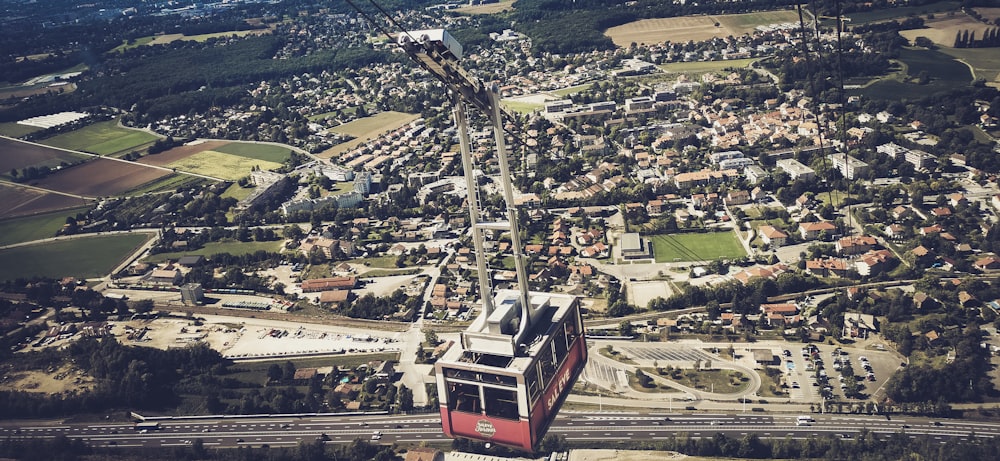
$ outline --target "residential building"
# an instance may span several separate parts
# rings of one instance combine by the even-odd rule
[[[758,232],[762,241],[766,244],[773,248],[784,246],[788,237],[788,234],[770,225],[763,225],[758,228]]]
[[[819,222],[812,222],[800,223],[799,228],[799,232],[803,240],[813,240],[819,237],[821,233],[825,232],[829,234],[836,232],[837,228],[833,223],[826,221],[821,221]]]
[[[828,156],[832,163],[833,168],[837,170],[848,180],[852,180],[867,176],[870,169],[868,164],[860,160],[850,156],[845,153],[836,153]]]
[[[815,178],[815,170],[793,159],[781,159],[776,162],[776,166],[787,173],[792,180],[798,180],[809,181]]]

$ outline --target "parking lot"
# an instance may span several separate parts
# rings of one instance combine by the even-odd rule
[[[788,343],[786,348],[781,350],[781,368],[784,373],[784,384],[788,385],[789,394],[793,400],[818,401],[825,395],[830,399],[841,401],[851,401],[845,395],[845,388],[841,386],[848,381],[840,379],[843,374],[844,364],[849,363],[854,375],[863,386],[860,392],[866,399],[870,399],[899,367],[900,363],[896,355],[890,352],[857,347],[840,347],[823,344],[816,344],[806,347],[800,344]],[[869,369],[865,369],[864,363],[868,364]],[[826,379],[821,378],[825,373]]]

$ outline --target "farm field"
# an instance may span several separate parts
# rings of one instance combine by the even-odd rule
[[[58,172],[31,184],[38,187],[68,193],[92,197],[117,195],[170,174],[170,171],[147,167],[137,164],[101,158],[96,158],[83,164]]]
[[[187,255],[201,255],[207,257],[217,254],[226,253],[234,255],[241,255],[254,253],[261,250],[271,252],[276,252],[280,251],[283,241],[277,240],[278,241],[255,242],[241,242],[237,241],[227,242],[210,242],[200,249],[179,252],[161,253],[150,256],[144,259],[145,262],[158,263],[168,260],[175,260]]]
[[[945,47],[954,47],[956,35],[961,32],[967,30],[971,32],[975,32],[975,36],[979,38],[983,37],[983,33],[987,30],[995,26],[985,24],[963,13],[959,13],[952,17],[944,17],[927,20],[925,20],[925,28],[900,31],[899,34],[912,42],[917,37],[923,36],[932,40],[935,44]]]
[[[82,278],[100,277],[107,274],[128,255],[144,243],[150,237],[145,234],[131,233],[118,235],[91,237],[84,237],[14,248],[0,251],[0,280],[12,280],[18,278],[45,277],[58,279],[67,276]]]
[[[57,135],[39,142],[43,144],[71,150],[87,152],[102,155],[109,155],[133,149],[157,140],[157,136],[143,131],[120,127],[117,120],[98,122],[71,132]]]
[[[904,65],[903,73],[895,78],[891,77],[880,80],[857,90],[848,90],[848,94],[860,94],[870,98],[879,99],[891,99],[895,100],[907,98],[914,99],[934,93],[951,89],[956,85],[967,85],[972,79],[970,69],[964,64],[955,60],[950,56],[939,51],[910,49],[905,48],[900,51],[899,61]],[[922,85],[905,81],[905,77],[913,78],[922,72],[926,72],[931,79],[930,83]]]
[[[0,221],[0,246],[30,241],[52,237],[59,231],[66,222],[66,217],[74,215],[79,212],[83,212],[88,209],[83,207],[61,211]]]
[[[0,157],[0,177],[7,179],[14,179],[9,175],[12,169],[22,169],[32,166],[39,167],[46,166],[53,168],[63,163],[76,163],[91,157],[50,148],[45,146],[4,138],[0,138],[0,152],[4,153]]]
[[[330,158],[338,156],[373,138],[396,129],[419,118],[419,115],[391,111],[387,111],[347,123],[330,129],[330,131],[356,137],[352,140],[335,146],[317,155],[322,158]]]
[[[236,142],[232,142],[211,150],[218,152],[236,155],[243,157],[275,163],[283,163],[290,157],[292,150],[286,146],[270,144]]]
[[[798,15],[794,12],[785,10],[731,15],[707,16],[689,16],[670,18],[646,19],[610,28],[605,33],[618,47],[628,47],[631,43],[644,44],[671,42],[703,41],[715,37],[738,36],[754,30],[756,26],[798,21]]]
[[[139,163],[160,166],[166,166],[170,164],[184,159],[196,153],[209,150],[213,150],[229,143],[229,141],[204,141],[202,142],[196,142],[172,148],[166,151],[156,154],[144,156],[138,160]]]
[[[4,136],[16,138],[41,130],[43,128],[26,125],[22,125],[15,122],[5,122],[0,124],[0,136]]]
[[[709,261],[720,258],[735,258],[746,256],[746,252],[732,232],[711,232],[705,233],[666,234],[650,236],[654,251],[655,262],[694,261]]]
[[[17,99],[36,95],[45,94],[51,92],[64,94],[74,92],[77,88],[76,83],[67,83],[63,85],[59,85],[53,86],[53,83],[48,82],[46,83],[38,83],[30,85],[17,85],[0,88],[0,99],[16,98]]]
[[[18,185],[0,183],[0,219],[32,215],[81,206],[88,202],[81,198],[43,191]]]
[[[283,164],[209,150],[205,150],[169,164],[166,166],[180,170],[205,175],[226,180],[237,180],[242,177],[248,176],[254,167],[266,170],[280,168]]]

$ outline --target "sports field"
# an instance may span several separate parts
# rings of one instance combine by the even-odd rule
[[[91,278],[105,276],[149,238],[146,234],[133,233],[108,236],[84,237],[16,248],[0,251],[0,280],[12,280],[17,278],[44,277],[57,279],[67,276],[73,276],[79,278]]]
[[[678,62],[663,64],[659,66],[664,72],[675,73],[696,74],[721,71],[728,68],[747,68],[756,58],[743,59],[719,61]]]
[[[210,150],[206,150],[192,155],[172,163],[166,166],[182,171],[190,172],[226,180],[237,180],[242,177],[248,176],[254,167],[258,167],[263,170],[270,170],[280,168],[283,164]]]
[[[157,136],[143,131],[120,127],[117,120],[111,120],[92,124],[71,132],[62,134],[40,141],[40,143],[51,146],[103,155],[110,155],[125,152],[158,140]]]
[[[73,216],[80,212],[84,212],[88,208],[76,208],[61,211],[0,221],[0,246],[42,239],[55,236],[65,223],[68,216]]]
[[[732,15],[704,16],[705,15],[668,18],[644,19],[608,29],[605,33],[617,46],[626,47],[633,43],[644,44],[671,42],[703,41],[715,37],[738,36],[753,31],[757,26],[793,22],[798,22],[798,15],[793,11],[782,10]]]
[[[650,236],[653,245],[655,262],[670,262],[709,261],[721,258],[737,258],[746,256],[746,252],[736,237],[732,232],[711,232],[705,233],[666,234]]]

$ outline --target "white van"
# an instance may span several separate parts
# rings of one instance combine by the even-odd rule
[[[814,421],[814,419],[810,416],[798,416],[796,423],[796,425],[801,426],[810,426]]]

